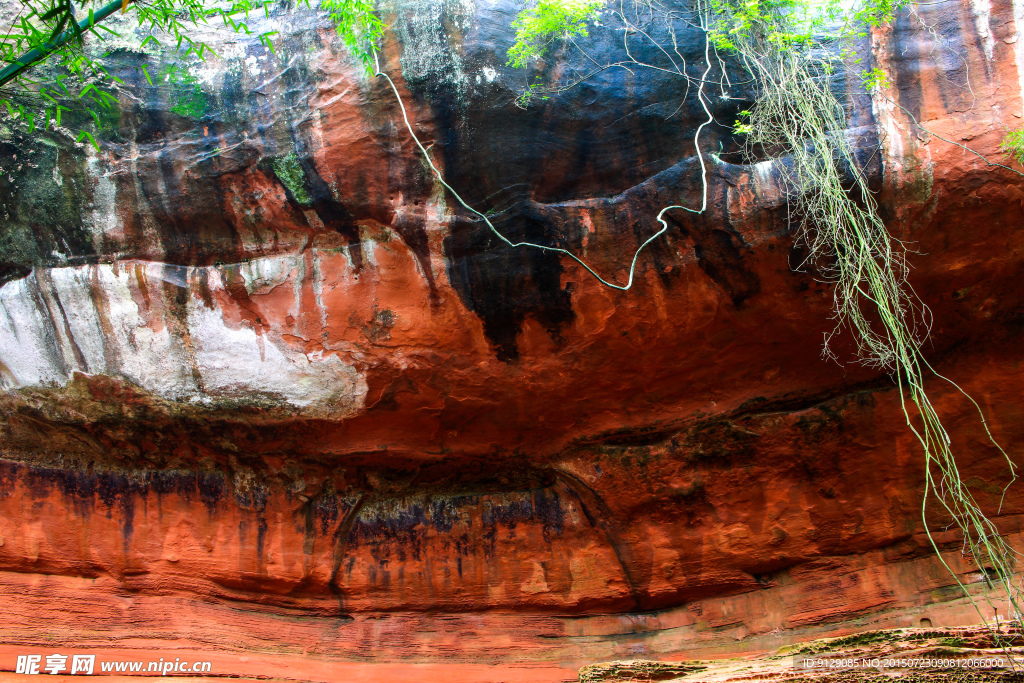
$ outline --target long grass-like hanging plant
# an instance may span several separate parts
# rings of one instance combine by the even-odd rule
[[[719,55],[732,55],[757,83],[757,101],[737,124],[749,151],[762,150],[786,158],[776,165],[790,190],[790,205],[808,254],[804,263],[833,284],[835,325],[852,330],[862,362],[891,372],[899,389],[907,422],[924,450],[925,489],[921,510],[924,529],[938,554],[928,518],[928,505],[934,502],[963,533],[965,550],[1005,597],[1016,620],[1021,617],[1020,590],[1015,571],[1016,554],[961,480],[950,439],[925,387],[933,377],[962,389],[934,371],[921,351],[928,329],[928,311],[907,282],[906,248],[888,232],[846,135],[846,111],[832,88],[833,77],[852,62],[848,45],[866,27],[889,21],[897,10],[913,4],[912,0],[632,0],[621,0],[607,7],[598,0],[542,0],[515,19],[516,41],[509,54],[512,65],[525,66],[560,38],[581,50],[575,39],[587,35],[587,24],[604,11],[623,26],[624,61],[597,65],[591,75],[609,68],[650,69],[677,76],[695,95],[709,117],[693,138],[703,173],[703,200],[700,210],[676,205],[663,207],[656,217],[661,226],[634,252],[626,284],[608,282],[569,250],[526,242],[513,242],[497,230],[486,214],[468,205],[446,181],[417,136],[396,86],[380,66],[379,45],[385,26],[375,13],[373,0],[321,0],[348,46],[370,74],[386,79],[401,106],[404,124],[440,183],[509,246],[554,251],[572,258],[603,284],[619,290],[631,289],[640,251],[670,228],[663,217],[669,209],[703,213],[707,205],[707,175],[699,132],[713,120],[705,91],[716,53],[722,79],[726,74]],[[76,25],[72,4],[63,0],[25,0],[29,15],[0,44],[0,63],[7,62],[4,83],[21,79],[30,91],[34,83],[25,75],[36,63],[53,54],[62,55],[60,65],[80,80],[106,74],[102,64],[80,48],[85,33],[96,33],[101,16]],[[191,40],[183,27],[185,19],[196,25],[218,16],[236,30],[248,30],[233,17],[268,4],[257,0],[238,0],[225,8],[208,9],[204,0],[161,0],[149,3],[110,3],[108,10],[138,8],[140,24],[170,31],[201,57],[206,47]],[[695,24],[706,33],[705,60],[699,77],[690,74],[675,42],[675,22]],[[665,58],[662,64],[642,63],[630,49],[630,34],[650,41]],[[62,81],[60,94],[35,86],[47,102],[38,117],[58,120],[63,107],[57,95],[76,95]],[[640,24],[640,16],[662,19],[672,42],[661,45]],[[34,125],[37,114],[13,105],[0,90],[0,105],[6,104],[11,116]],[[78,100],[92,92],[96,106],[110,106],[113,98],[86,84],[77,95]],[[1007,135],[1006,152],[1024,160],[1019,130]],[[963,394],[976,408],[987,434],[1006,460],[1013,481],[1015,465],[992,437],[977,402]],[[573,82],[548,88],[559,91],[589,77],[585,74]],[[881,74],[870,72],[866,81],[877,83]],[[526,94],[532,96],[546,89],[530,86]],[[269,33],[259,37],[269,47]]]
[[[707,112],[705,90],[714,52],[733,55],[757,83],[757,100],[736,130],[746,135],[746,152],[767,151],[786,159],[777,165],[789,190],[790,210],[799,222],[797,237],[807,248],[807,257],[799,267],[811,269],[833,285],[834,333],[845,326],[854,334],[861,362],[891,372],[899,390],[906,421],[924,450],[925,489],[920,512],[925,532],[941,562],[972,601],[970,593],[943,558],[928,521],[929,503],[937,503],[964,536],[964,550],[1008,603],[1013,619],[1021,619],[1020,588],[1015,569],[1017,553],[1007,542],[962,481],[950,439],[925,387],[931,376],[955,386],[974,407],[989,438],[1007,462],[1011,483],[1016,479],[1015,465],[992,435],[979,405],[956,384],[936,372],[921,351],[929,329],[929,312],[907,281],[906,247],[889,233],[846,134],[846,111],[832,88],[835,76],[845,69],[862,78],[867,85],[880,85],[885,76],[875,70],[858,74],[849,66],[857,62],[849,46],[866,28],[890,21],[897,10],[913,4],[911,0],[861,0],[858,4],[839,0],[696,0],[685,7],[658,0],[636,0],[630,12],[622,1],[611,13],[623,26],[624,35],[641,34],[668,58],[669,65],[646,64],[633,55],[625,38],[625,61],[598,65],[593,72],[561,85],[528,87],[521,104],[540,94],[562,91],[610,67],[647,68],[676,75],[694,91]],[[517,40],[509,52],[511,65],[521,67],[542,54],[559,37],[583,51],[573,38],[586,34],[585,24],[598,16],[602,6],[592,0],[542,0],[536,8],[524,10],[516,20]],[[663,227],[643,243],[632,258],[629,282],[623,286],[609,283],[567,250],[508,240],[490,223],[486,215],[467,205],[447,183],[420,144],[431,170],[460,203],[479,217],[510,246],[560,251],[577,261],[602,283],[620,290],[629,290],[640,251],[668,229],[662,215],[671,208],[703,213],[707,203],[707,176],[703,172],[704,198],[700,211],[681,206],[664,207],[656,217]],[[706,31],[707,45],[702,76],[694,79],[676,48],[673,21],[684,18]],[[663,18],[674,44],[662,46],[638,25],[640,16]],[[698,132],[695,145],[705,170]],[[419,144],[406,114],[405,126]],[[986,591],[984,599],[992,603],[994,591]],[[390,80],[378,67],[375,74]],[[826,336],[825,356],[831,355]]]
[[[891,21],[898,10],[913,7],[912,0],[698,0],[686,3],[657,0],[636,0],[629,8],[621,1],[609,12],[623,27],[623,35],[641,35],[669,59],[662,65],[639,61],[624,38],[627,60],[599,65],[593,72],[563,84],[527,87],[526,98],[566,89],[610,67],[645,68],[678,75],[689,85],[695,83],[675,45],[673,22],[682,19],[703,29],[717,54],[738,60],[757,84],[757,101],[736,125],[736,131],[746,136],[746,151],[751,159],[770,153],[788,188],[791,214],[798,222],[797,238],[808,250],[800,269],[810,269],[833,285],[835,332],[844,327],[854,334],[861,362],[891,372],[899,390],[907,423],[924,449],[925,487],[921,510],[924,529],[936,553],[966,594],[970,593],[942,557],[928,521],[929,504],[937,504],[963,533],[965,551],[1005,598],[1015,619],[1021,618],[1020,585],[1015,576],[1015,553],[962,481],[950,439],[925,387],[929,376],[952,384],[975,408],[988,437],[1006,460],[1012,484],[1016,467],[992,435],[978,404],[952,381],[936,373],[921,351],[928,333],[930,313],[907,282],[906,247],[889,233],[846,134],[846,111],[832,87],[838,74],[861,78],[869,88],[882,85],[886,76],[878,70],[858,72],[851,44],[868,29]],[[558,36],[582,51],[574,37],[583,33],[580,11],[585,7],[594,21],[599,11],[585,0],[543,0],[536,10],[527,10],[516,20],[519,30],[510,63],[521,66],[525,56],[539,57]],[[673,42],[662,46],[640,24],[640,18],[662,18]],[[561,2],[575,7],[572,25],[558,26],[552,6]],[[696,83],[702,98],[707,71]],[[827,335],[824,355],[831,355]]]
[[[702,0],[715,46],[736,56],[757,81],[760,94],[743,125],[748,150],[782,150],[788,163],[777,165],[792,189],[792,211],[799,221],[798,237],[807,247],[806,265],[833,284],[836,325],[852,330],[862,362],[891,371],[899,389],[907,422],[923,449],[925,460],[925,489],[920,510],[925,531],[940,559],[966,593],[966,589],[940,554],[928,521],[928,505],[935,502],[963,533],[965,550],[1007,602],[1015,619],[1021,618],[1020,584],[1015,575],[1015,550],[1010,547],[961,479],[950,438],[925,386],[929,376],[950,383],[976,408],[987,436],[1006,460],[1012,482],[1016,477],[1014,464],[992,436],[978,404],[952,381],[936,373],[921,351],[929,326],[929,313],[907,281],[906,247],[889,234],[845,133],[845,110],[831,88],[832,76],[851,61],[844,46],[860,25],[886,22],[907,0],[874,0],[854,10],[826,2]],[[831,25],[830,39],[820,38],[823,26]]]

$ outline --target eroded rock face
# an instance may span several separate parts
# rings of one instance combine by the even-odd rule
[[[571,260],[546,251],[508,248],[436,183],[416,151],[388,85],[359,75],[327,26],[309,12],[278,14],[265,27],[286,29],[274,56],[255,43],[229,39],[218,61],[150,88],[137,66],[174,76],[159,54],[115,53],[128,87],[99,153],[53,134],[4,137],[0,350],[2,589],[19,610],[0,624],[3,643],[49,643],[58,615],[65,642],[105,648],[129,632],[148,648],[174,636],[195,650],[299,648],[282,676],[330,679],[309,657],[532,666],[499,675],[560,681],[569,664],[638,655],[751,651],[864,625],[910,626],[924,613],[943,626],[977,620],[921,534],[922,457],[889,378],[865,367],[821,361],[822,336],[830,331],[831,291],[798,264],[779,172],[769,163],[741,164],[729,126],[753,95],[739,84],[708,99],[715,119],[697,139],[707,162],[708,212],[670,212],[668,232],[640,256],[635,287],[624,293],[603,286]],[[659,228],[654,216],[669,203],[700,207],[704,185],[693,139],[708,114],[669,76],[612,70],[524,112],[513,103],[524,77],[504,67],[512,5],[409,2],[389,7],[396,31],[384,54],[417,130],[451,185],[509,237],[570,248],[610,281],[625,283],[632,253]],[[962,7],[927,6],[871,37],[873,63],[891,72],[893,87],[872,99],[849,84],[850,129],[894,234],[914,246],[912,284],[934,314],[930,360],[980,402],[995,435],[1017,459],[1023,434],[1020,362],[1022,178],[952,143],[1006,164],[998,142],[1024,115],[1020,8],[986,0]],[[971,407],[953,388],[936,379],[931,387],[980,503],[998,509],[1007,472]],[[678,38],[693,74],[703,71],[704,37],[694,28]],[[1013,487],[1002,504],[1000,522],[1016,540],[1024,501]],[[968,584],[983,581],[948,534],[946,558]],[[620,37],[594,31],[592,50],[613,59]],[[170,603],[184,607],[169,631],[159,616]],[[548,71],[581,67],[567,55],[550,61]],[[850,359],[850,339],[832,340],[841,360]],[[301,616],[292,632],[274,625]]]

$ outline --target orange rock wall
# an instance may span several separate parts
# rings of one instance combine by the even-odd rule
[[[759,167],[715,161],[708,175],[712,209],[705,218],[675,217],[670,233],[642,257],[636,286],[626,294],[603,287],[570,261],[503,250],[453,207],[423,172],[384,89],[362,84],[333,47],[318,46],[307,59],[317,87],[302,103],[316,118],[265,122],[274,135],[248,138],[218,119],[197,143],[180,121],[134,122],[138,157],[116,146],[97,162],[117,171],[107,251],[75,263],[36,264],[34,274],[3,286],[0,451],[0,589],[10,610],[0,621],[0,671],[11,671],[17,654],[53,646],[127,657],[149,651],[215,658],[220,673],[304,680],[570,680],[584,663],[626,657],[724,656],[877,625],[960,624],[978,620],[922,535],[923,459],[889,377],[868,368],[819,358],[832,303],[828,287],[790,268],[796,260],[777,177]],[[997,148],[1006,129],[1021,126],[1023,61],[1013,3],[981,0],[961,6],[925,6],[872,36],[872,58],[893,82],[871,102],[855,91],[852,129],[869,151],[878,122],[879,200],[893,234],[913,246],[910,281],[933,314],[928,360],[978,400],[993,434],[1018,463],[1024,435],[1021,317],[1024,179],[975,155],[1012,165]],[[696,158],[657,159],[658,140],[584,162],[567,140],[584,134],[558,101],[544,111],[551,140],[526,155],[507,150],[510,165],[538,166],[509,230],[549,230],[619,282],[659,207],[677,192],[694,200],[699,190]],[[1008,472],[969,403],[950,385],[934,378],[929,387],[953,439],[967,484],[1018,546],[1024,502],[1019,485],[1001,499]],[[473,99],[462,114],[410,72],[401,82],[421,131],[436,138],[453,184],[499,186],[509,178],[478,160],[458,168],[450,150],[481,141],[479,131],[448,135],[447,123],[470,114],[501,119]],[[984,581],[950,532],[937,537],[956,576],[976,591]],[[308,198],[275,175],[293,129]],[[389,45],[389,65],[410,70],[411,46]],[[614,106],[595,114],[617,145]],[[842,361],[850,360],[852,344],[842,334],[831,343]],[[568,171],[584,167],[574,198]]]

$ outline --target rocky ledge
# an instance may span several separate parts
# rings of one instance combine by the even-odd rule
[[[56,645],[110,654],[158,650],[214,658],[222,674],[382,681],[441,671],[452,680],[564,680],[586,663],[642,657],[693,659],[772,651],[791,642],[876,628],[963,625],[980,619],[922,534],[923,460],[889,376],[850,362],[851,339],[832,339],[841,364],[821,359],[822,338],[831,331],[831,291],[799,264],[777,169],[769,162],[743,164],[729,123],[752,95],[736,86],[697,142],[706,155],[709,208],[705,215],[671,214],[670,231],[643,253],[632,290],[617,293],[556,253],[508,248],[437,185],[418,156],[386,84],[365,79],[320,17],[283,11],[261,21],[282,31],[275,55],[253,41],[221,37],[220,59],[172,79],[167,55],[123,48],[113,54],[126,85],[96,151],[57,132],[0,135],[0,277],[0,592],[8,609],[0,621],[0,669],[13,667],[13,654]],[[892,84],[873,98],[844,82],[850,127],[891,231],[913,248],[911,283],[933,314],[928,360],[979,401],[993,433],[1018,462],[1024,437],[1024,277],[1024,184],[998,147],[1024,114],[1024,17],[1010,0],[923,4],[862,46]],[[513,4],[400,2],[390,6],[386,63],[447,180],[509,235],[565,246],[611,280],[624,283],[633,251],[658,228],[654,216],[668,203],[700,204],[702,179],[693,136],[706,114],[669,79],[615,70],[523,111],[514,102],[527,77],[504,67]],[[929,387],[952,435],[967,485],[1018,546],[1024,488],[1004,490],[1008,472],[966,399],[938,378]],[[937,536],[946,564],[976,593],[987,581],[950,531]],[[694,29],[678,43],[692,68],[702,68],[704,38]],[[612,55],[618,44],[594,31],[594,49]],[[169,76],[149,86],[138,67]],[[564,54],[544,68],[577,66]]]

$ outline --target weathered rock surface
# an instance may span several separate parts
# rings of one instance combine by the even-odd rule
[[[701,681],[705,683],[723,683],[743,681],[778,681],[782,683],[816,681],[863,683],[878,681],[892,682],[933,681],[947,683],[964,681],[1005,683],[1019,681],[1023,675],[1015,668],[1022,640],[1018,629],[1000,625],[997,633],[986,627],[944,629],[918,628],[869,631],[847,637],[816,640],[784,648],[768,657],[710,661],[665,662],[646,660],[628,660],[591,665],[580,670],[579,683],[609,683],[649,681]]]
[[[416,153],[388,87],[360,76],[327,26],[297,11],[267,21],[284,32],[275,57],[253,41],[226,42],[219,60],[151,88],[136,67],[173,75],[157,53],[116,52],[127,87],[99,154],[56,133],[1,139],[0,314],[0,589],[10,610],[0,623],[3,654],[52,645],[106,653],[169,650],[217,659],[219,673],[315,680],[412,678],[566,680],[584,663],[645,655],[698,657],[769,650],[790,641],[877,626],[956,625],[979,619],[924,539],[920,519],[923,461],[890,379],[869,368],[821,360],[822,336],[831,331],[829,287],[790,267],[798,261],[777,174],[769,164],[742,165],[729,126],[752,95],[735,86],[699,139],[709,165],[707,214],[669,213],[671,230],[641,255],[633,290],[617,293],[556,253],[507,248],[437,185]],[[927,5],[872,36],[871,59],[892,75],[892,88],[872,99],[850,87],[851,127],[893,233],[913,246],[911,283],[934,313],[929,361],[978,400],[993,433],[1018,463],[1024,436],[1022,319],[1024,180],[945,139],[1007,164],[998,144],[1024,113],[1024,17],[1017,2]],[[696,98],[667,77],[614,70],[524,112],[512,101],[525,78],[503,66],[512,5],[408,2],[388,9],[395,28],[385,56],[421,135],[451,184],[510,237],[567,247],[612,281],[624,283],[634,250],[659,228],[654,218],[667,203],[701,204],[702,182],[693,136],[706,117]],[[968,401],[937,378],[931,386],[973,491],[989,512],[998,511],[1008,472]],[[939,536],[948,563],[975,590],[984,582],[951,533]],[[1024,500],[1017,486],[1002,501],[1000,525],[1017,543]],[[693,29],[679,41],[693,73],[703,70],[704,39]],[[594,31],[594,52],[614,58],[618,37]],[[846,362],[853,346],[840,336],[832,346]]]

